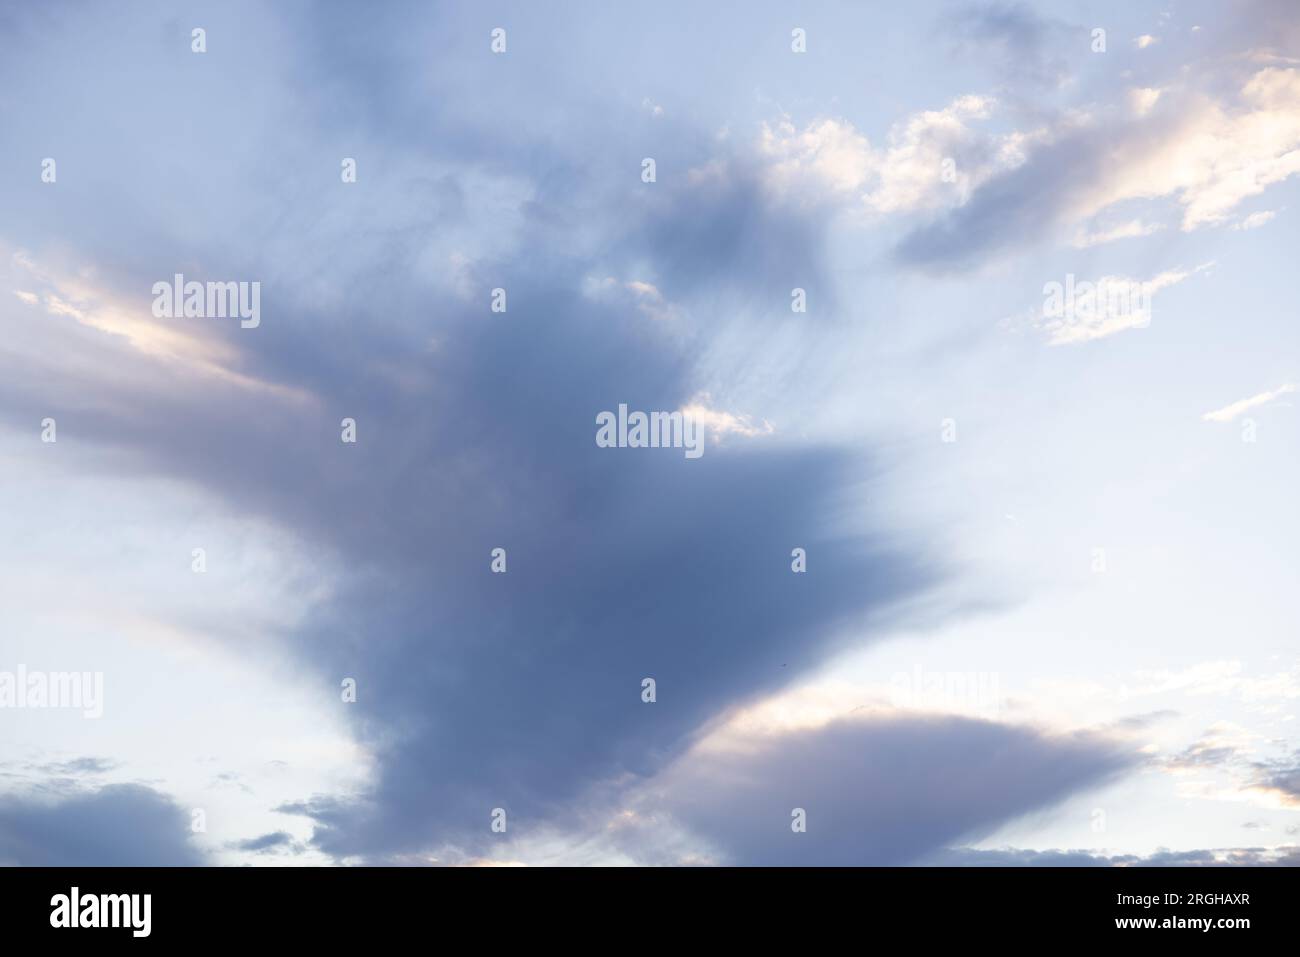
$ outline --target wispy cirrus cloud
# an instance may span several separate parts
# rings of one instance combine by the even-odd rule
[[[1191,268],[1166,269],[1144,280],[1120,275],[1106,275],[1093,279],[1068,275],[1064,281],[1053,280],[1043,286],[1043,305],[1002,319],[999,326],[1009,330],[1031,328],[1042,332],[1051,346],[1077,345],[1103,339],[1126,331],[1150,327],[1154,312],[1154,296],[1161,291],[1177,285],[1192,276],[1212,269],[1216,263],[1210,262]]]
[[[1218,409],[1202,414],[1203,421],[1218,422],[1228,422],[1247,411],[1269,404],[1284,396],[1295,392],[1300,386],[1294,383],[1286,383],[1276,388],[1230,403]]]

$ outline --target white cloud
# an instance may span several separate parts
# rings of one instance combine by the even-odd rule
[[[1258,394],[1235,402],[1213,411],[1205,413],[1202,417],[1203,421],[1228,422],[1247,410],[1267,404],[1282,396],[1297,391],[1298,385],[1291,383],[1287,383],[1275,389]]]
[[[1128,91],[1128,101],[1131,112],[1137,116],[1144,116],[1150,112],[1160,97],[1163,91],[1158,88],[1135,88]]]
[[[764,418],[761,425],[755,425],[748,415],[739,415],[710,407],[711,398],[708,393],[699,393],[687,404],[680,411],[693,417],[712,433],[716,441],[729,433],[746,437],[753,437],[774,433],[775,427]]]
[[[989,118],[997,104],[992,98],[974,95],[960,96],[942,110],[916,112],[890,129],[884,146],[875,146],[849,122],[830,118],[815,121],[800,130],[786,117],[774,126],[764,124],[758,151],[767,163],[768,186],[781,196],[852,197],[860,201],[867,211],[877,214],[905,213],[964,202],[975,188],[995,174],[1023,163],[1027,148],[1045,133],[987,133],[974,128],[971,122]]]
[[[654,284],[636,279],[623,281],[611,276],[602,278],[588,277],[584,280],[584,292],[589,298],[629,304],[648,317],[657,321],[670,321],[678,315],[677,308],[667,300]]]
[[[1085,248],[1127,238],[1134,238],[1147,236],[1165,228],[1159,223],[1144,223],[1139,220],[1135,219],[1110,228],[1094,232],[1079,231],[1071,243],[1077,248]]]
[[[1271,66],[1251,74],[1234,97],[1220,98],[1163,87],[1140,87],[1127,90],[1127,111],[1141,121],[1161,103],[1162,126],[1138,126],[1130,133],[1093,128],[1097,115],[1072,111],[1050,124],[1029,131],[987,132],[976,124],[992,116],[998,104],[989,96],[960,96],[942,110],[917,112],[892,126],[883,145],[875,145],[846,120],[822,118],[800,129],[788,117],[763,127],[757,150],[765,162],[767,186],[779,196],[814,201],[859,201],[867,212],[882,215],[913,212],[963,204],[980,185],[996,175],[1021,166],[1033,149],[1087,129],[1095,136],[1113,135],[1103,178],[1070,198],[1066,218],[1081,223],[1122,202],[1173,197],[1182,206],[1181,229],[1187,231],[1224,222],[1242,201],[1300,172],[1300,70]],[[1085,235],[1083,245],[1138,234],[1157,227],[1127,225],[1115,231]]]
[[[89,269],[73,273],[37,264],[21,249],[11,256],[12,267],[43,290],[41,294],[16,290],[15,295],[28,305],[43,309],[50,316],[71,321],[111,338],[101,341],[107,346],[122,344],[156,367],[171,367],[188,375],[208,376],[245,390],[266,393],[297,402],[316,401],[302,390],[255,378],[238,371],[242,353],[230,341],[213,334],[202,322],[156,319],[150,308],[152,292],[146,289],[138,302],[130,302],[95,281]]]
[[[662,301],[662,296],[659,290],[652,284],[637,280],[631,280],[625,284],[626,288],[632,291],[638,295],[656,302]]]
[[[1078,200],[1075,211],[1078,218],[1088,217],[1114,204],[1130,200],[1175,196],[1184,209],[1181,228],[1185,231],[1222,222],[1242,200],[1263,192],[1267,187],[1300,172],[1300,70],[1268,68],[1255,73],[1242,87],[1237,103],[1228,105],[1199,95],[1188,99],[1174,130],[1157,139],[1135,136],[1117,142],[1109,155],[1110,175],[1096,188]]]
[[[1276,211],[1258,211],[1245,217],[1239,222],[1233,225],[1232,229],[1239,231],[1243,231],[1257,228],[1271,221],[1276,215]]]
[[[1086,285],[1081,282],[1065,289],[1061,308],[1055,309],[1045,287],[1046,300],[1040,312],[1029,314],[1030,323],[1048,332],[1050,345],[1077,344],[1107,337],[1129,329],[1149,327],[1152,316],[1152,299],[1156,293],[1214,265],[1212,261],[1190,270],[1167,270],[1141,282],[1124,276],[1108,275]]]
[[[854,191],[863,187],[877,163],[877,157],[866,137],[861,135],[849,122],[831,119],[816,121],[799,132],[787,117],[774,127],[764,124],[760,140],[760,150],[770,162],[769,183],[780,191],[792,190],[810,182],[832,192]]]

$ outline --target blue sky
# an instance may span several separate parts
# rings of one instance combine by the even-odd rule
[[[1282,0],[1222,3],[658,4],[648,9],[584,4],[49,4],[0,12],[0,445],[5,534],[0,537],[0,673],[101,673],[104,710],[0,707],[0,864],[854,864],[1294,861],[1300,824],[1295,568],[1299,354],[1292,289],[1300,165],[1300,16]],[[596,415],[620,406],[691,414],[706,430],[705,452],[597,447]],[[260,319],[155,316],[152,287],[179,273],[194,281],[259,283]],[[1082,296],[1053,314],[1047,289],[1081,282],[1149,297],[1090,314]]]

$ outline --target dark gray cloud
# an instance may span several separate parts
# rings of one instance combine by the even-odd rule
[[[750,453],[688,461],[599,455],[585,432],[564,446],[572,464],[551,463],[557,475],[545,481],[532,461],[491,458],[501,476],[481,475],[482,499],[518,502],[509,517],[483,513],[475,496],[452,499],[462,513],[444,526],[435,547],[401,575],[356,585],[305,632],[302,645],[359,682],[358,719],[375,724],[382,768],[375,802],[360,815],[319,806],[323,845],[339,854],[397,847],[418,837],[485,835],[490,808],[505,806],[521,824],[561,810],[593,779],[624,773],[650,774],[692,729],[726,704],[781,685],[791,673],[822,660],[828,640],[842,627],[870,632],[872,618],[928,578],[914,559],[879,540],[818,534],[819,510],[844,464],[828,453]],[[818,562],[817,576],[790,574],[788,544],[803,543]],[[497,543],[509,549],[509,572],[503,577],[488,572],[488,550]],[[660,701],[649,708],[638,697],[642,676],[655,677]],[[519,421],[523,410],[496,421]]]
[[[1079,790],[1099,785],[1140,763],[1131,746],[1095,734],[1050,735],[1028,728],[960,718],[899,716],[895,718],[842,721],[823,728],[786,734],[734,753],[714,753],[683,766],[655,785],[665,790],[660,800],[673,817],[730,863],[753,865],[896,865],[912,863],[960,839],[976,837],[1006,821],[1051,804]],[[790,826],[794,807],[806,810],[807,832],[795,833]]]
[[[299,842],[295,841],[292,835],[282,830],[261,835],[257,837],[228,843],[230,849],[256,854],[301,853],[304,848]]]
[[[820,312],[835,313],[824,262],[825,238],[821,213],[776,201],[765,194],[759,171],[739,156],[732,156],[698,180],[680,179],[663,183],[646,207],[646,214],[619,249],[631,266],[638,262],[653,264],[664,292],[675,301],[705,291],[709,297],[739,293],[748,299],[768,303],[767,312],[787,310],[793,286],[817,291]]]
[[[189,815],[165,795],[139,784],[108,785],[95,791],[62,795],[55,798],[12,796],[0,797],[0,863],[21,866],[193,866],[205,863],[202,855],[190,842]]]
[[[1101,156],[1088,146],[1088,138],[1083,133],[1035,152],[1023,165],[996,175],[977,190],[968,203],[908,232],[896,247],[896,257],[901,263],[939,272],[966,270],[1017,247],[1034,244],[1048,236],[1060,226],[1066,204],[1074,194],[1070,187],[1094,182],[1101,168]]]

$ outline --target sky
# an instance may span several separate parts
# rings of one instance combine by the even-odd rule
[[[398,3],[53,3],[0,7],[0,865],[821,865],[1264,864],[1300,862],[1300,596],[1294,588],[1300,348],[1292,283],[1300,232],[1300,14],[1288,0],[1137,3]],[[681,414],[701,429],[701,452],[602,443],[598,417],[620,409]],[[171,315],[159,297],[175,278],[257,290],[256,311]],[[33,694],[75,673],[93,700]]]

